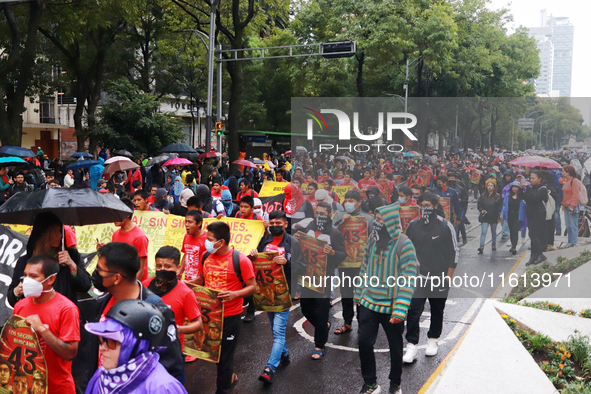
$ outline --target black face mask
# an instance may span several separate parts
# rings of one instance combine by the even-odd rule
[[[106,292],[107,288],[104,286],[103,281],[104,278],[100,275],[98,269],[97,271],[96,268],[91,277],[92,283],[94,287],[98,290],[102,292]]]
[[[391,238],[391,237],[385,224],[374,219],[372,232],[372,236],[376,243],[377,250],[383,250],[387,245]]]
[[[160,271],[156,271],[156,278],[165,281],[170,281],[174,280],[177,276],[177,271],[161,270]]]
[[[424,207],[420,206],[421,215],[422,219],[425,224],[429,224],[429,223],[433,218],[436,214],[435,209],[432,207]]]
[[[324,233],[328,233],[330,230],[332,226],[332,222],[329,216],[327,215],[316,215],[316,226],[318,231],[320,231]]]
[[[448,185],[452,188],[455,188],[456,186],[456,181],[450,181],[452,180],[448,181]]]
[[[280,236],[284,233],[283,226],[270,226],[269,229],[270,234],[276,237]]]

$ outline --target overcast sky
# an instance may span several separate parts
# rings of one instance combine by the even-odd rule
[[[530,27],[540,27],[540,10],[547,9],[547,15],[552,14],[559,17],[569,17],[574,29],[573,69],[571,91],[571,97],[591,97],[591,52],[590,48],[591,30],[591,1],[587,0],[512,0],[490,0],[489,8],[496,9],[503,7],[508,8],[513,16],[514,21],[511,25],[511,31],[519,26]],[[590,123],[589,115],[590,107],[586,105],[587,109],[581,111],[588,125]],[[578,107],[575,103],[589,102],[589,100],[573,100],[572,104]]]

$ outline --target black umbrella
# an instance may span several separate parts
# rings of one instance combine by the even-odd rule
[[[114,196],[108,193],[99,193],[89,189],[50,188],[31,192],[19,192],[7,200],[0,208],[0,223],[13,224],[33,225],[35,216],[40,213],[47,212],[52,212],[66,225],[80,226],[105,223],[120,222],[134,212]]]
[[[180,143],[176,143],[167,146],[160,151],[163,153],[197,153],[195,152],[197,151],[188,145]]]
[[[150,167],[156,164],[161,164],[171,159],[178,157],[178,155],[176,154],[162,154],[160,155],[149,159],[145,166],[146,167]]]
[[[120,149],[122,150],[115,150],[113,151],[111,156],[124,156],[129,158],[132,159],[134,158],[133,154],[126,150]]]
[[[85,168],[89,168],[93,166],[101,164],[101,162],[96,160],[79,160],[75,162],[70,164],[66,167],[66,170],[75,170]]]

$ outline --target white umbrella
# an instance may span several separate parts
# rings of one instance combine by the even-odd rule
[[[104,165],[105,164],[109,164],[120,161],[127,161],[132,162],[132,160],[126,157],[122,156],[114,156],[105,161]]]

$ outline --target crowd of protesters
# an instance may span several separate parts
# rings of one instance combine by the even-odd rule
[[[183,353],[185,335],[203,332],[203,321],[195,297],[184,281],[218,290],[225,305],[216,393],[229,393],[239,381],[234,369],[236,351],[242,322],[255,320],[253,296],[257,288],[252,262],[260,253],[279,252],[272,262],[283,267],[288,282],[309,272],[300,241],[306,235],[322,241],[327,260],[326,273],[351,278],[366,275],[379,278],[379,283],[340,287],[344,321],[333,329],[329,312],[334,294],[328,286],[320,293],[297,285],[291,292],[314,329],[314,346],[309,357],[316,362],[324,358],[329,336],[350,334],[357,316],[360,365],[364,383],[360,393],[378,393],[374,347],[380,325],[388,338],[391,361],[391,392],[401,393],[402,364],[415,362],[418,357],[419,321],[427,299],[432,309],[426,356],[437,355],[448,288],[433,290],[426,286],[390,284],[389,277],[454,276],[460,249],[458,238],[465,246],[468,202],[476,203],[481,230],[478,252],[483,254],[489,227],[492,235],[491,249],[496,252],[498,224],[503,238],[510,238],[510,253],[515,254],[520,234],[531,238],[531,265],[546,261],[543,251],[553,247],[555,234],[561,234],[561,206],[569,245],[577,244],[579,212],[584,192],[579,152],[561,152],[554,154],[563,169],[553,170],[522,168],[510,165],[511,153],[490,152],[416,156],[362,153],[337,156],[317,152],[267,155],[259,166],[229,173],[226,155],[203,159],[187,166],[149,166],[145,154],[137,158],[138,169],[103,176],[101,168],[67,171],[59,159],[51,161],[41,151],[31,163],[16,169],[0,168],[0,188],[6,199],[15,193],[53,187],[88,188],[115,195],[132,210],[156,211],[184,216],[186,232],[181,249],[164,245],[155,256],[155,278],[148,277],[148,238],[129,216],[119,223],[110,243],[97,243],[98,262],[91,276],[83,267],[74,235],[50,212],[36,217],[25,255],[17,261],[7,300],[47,344],[48,393],[103,392],[184,393],[185,364],[196,359]],[[286,368],[291,362],[285,335],[290,310],[267,313],[273,338],[270,357],[258,379],[270,385],[278,368]],[[204,229],[202,219],[223,217],[263,221],[266,231],[257,248],[246,255],[233,250],[229,225],[217,220]],[[354,269],[339,266],[348,256],[349,240],[344,238],[341,225],[354,218],[364,218],[367,243],[362,264]],[[258,193],[264,181],[286,182],[283,210],[264,212]],[[420,215],[408,225],[405,235],[401,228],[400,207],[418,206]],[[93,287],[103,294],[98,297],[81,297]],[[440,198],[449,199],[448,220]],[[333,188],[350,186],[343,197]],[[408,343],[403,355],[404,329]],[[108,159],[108,152],[101,152],[100,159]],[[65,233],[65,249],[60,248]]]

